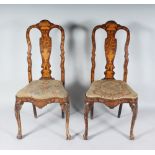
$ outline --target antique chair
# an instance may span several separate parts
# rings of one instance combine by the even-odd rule
[[[28,74],[29,84],[19,91],[16,95],[15,111],[15,115],[17,120],[18,128],[18,132],[17,137],[18,139],[22,139],[22,133],[20,115],[20,111],[24,102],[31,102],[33,106],[33,108],[34,116],[37,117],[36,107],[41,108],[42,108],[48,104],[56,102],[60,103],[60,105],[62,109],[62,117],[64,117],[64,111],[66,114],[66,138],[70,140],[71,137],[69,133],[69,97],[67,92],[64,87],[65,83],[65,77],[64,60],[65,62],[64,53],[64,45],[65,35],[64,30],[61,26],[51,23],[47,20],[43,20],[36,24],[31,26],[27,29],[26,36],[28,47],[27,57],[28,67]],[[55,28],[60,29],[61,33],[61,43],[60,47],[61,51],[61,65],[60,63],[61,71],[61,81],[57,80],[56,80],[51,76],[51,72],[50,68],[51,66],[49,61],[50,59],[52,44],[52,40],[50,36],[49,35],[50,31]],[[40,51],[42,59],[42,66],[41,64],[42,69],[41,73],[42,75],[40,79],[38,80],[32,80],[32,70],[31,49],[31,44],[30,37],[29,35],[32,28],[36,28],[41,31],[40,46]]]
[[[130,33],[128,28],[124,26],[122,26],[118,24],[114,21],[109,21],[105,23],[106,24],[95,26],[92,32],[92,55],[91,62],[92,60],[91,77],[91,85],[87,92],[86,91],[85,100],[84,116],[85,122],[85,128],[84,139],[87,140],[88,136],[88,113],[91,112],[91,117],[93,120],[93,114],[94,104],[95,102],[99,102],[103,103],[110,108],[113,108],[119,105],[119,108],[118,117],[120,117],[123,103],[129,103],[133,113],[130,132],[130,139],[133,140],[134,138],[133,130],[137,114],[138,102],[138,97],[137,93],[133,91],[129,85],[127,83],[127,77],[128,69],[127,71],[128,61],[128,48],[130,37]],[[105,76],[104,79],[94,81],[95,63],[95,52],[96,48],[95,37],[95,33],[99,28],[104,29],[107,33],[107,37],[105,40],[105,52],[106,60],[105,73],[104,71]],[[125,46],[125,52],[124,71],[123,80],[115,80],[114,75],[114,60],[116,52],[117,42],[115,35],[118,30],[122,30],[126,31],[127,35]]]

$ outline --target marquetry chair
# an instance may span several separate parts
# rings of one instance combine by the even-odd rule
[[[85,128],[84,139],[87,140],[88,136],[88,115],[90,111],[91,113],[91,118],[93,118],[93,114],[94,104],[95,102],[99,102],[103,103],[110,108],[113,108],[119,105],[119,108],[118,117],[120,117],[123,103],[129,103],[133,113],[131,124],[130,135],[130,139],[133,140],[134,138],[133,130],[137,114],[138,104],[138,96],[136,92],[127,84],[127,75],[128,71],[127,68],[129,59],[128,58],[128,48],[130,37],[130,33],[128,28],[124,26],[122,26],[118,24],[114,21],[109,21],[102,25],[98,25],[93,29],[92,34],[92,55],[91,62],[92,60],[91,77],[91,85],[87,92],[86,91],[85,100],[84,116],[85,122]],[[95,63],[95,55],[96,47],[95,36],[95,32],[100,28],[105,30],[107,34],[107,38],[105,40],[105,52],[106,60],[105,73],[104,71],[105,76],[104,79],[94,81]],[[114,61],[116,52],[117,42],[115,35],[118,30],[124,30],[127,34],[127,36],[125,46],[125,54],[124,69],[124,73],[123,80],[116,80],[114,77]]]
[[[24,102],[31,102],[33,106],[33,108],[34,116],[37,117],[37,114],[36,107],[41,108],[42,108],[48,104],[53,103],[60,103],[60,105],[62,109],[62,117],[64,117],[64,111],[66,114],[66,139],[71,139],[71,137],[69,133],[69,98],[68,94],[64,87],[65,83],[65,73],[64,64],[65,60],[64,53],[64,45],[65,35],[64,30],[61,26],[53,24],[47,20],[43,20],[36,24],[31,26],[27,29],[26,36],[28,47],[27,57],[28,65],[28,74],[29,84],[24,87],[24,88],[17,92],[16,96],[15,111],[15,115],[17,120],[18,128],[18,132],[17,137],[18,139],[22,139],[22,133],[20,115],[20,111]],[[57,80],[54,79],[51,75],[51,70],[50,68],[51,66],[49,61],[50,59],[52,44],[52,40],[50,36],[49,35],[50,31],[55,28],[56,28],[61,31],[61,46],[60,44],[61,53],[60,58],[61,56],[61,65],[60,63],[61,71],[61,81]],[[32,80],[32,70],[31,49],[31,44],[30,37],[29,35],[32,28],[36,28],[41,31],[40,46],[40,50],[42,61],[42,66],[41,64],[42,69],[41,73],[42,75],[40,79],[38,80]]]

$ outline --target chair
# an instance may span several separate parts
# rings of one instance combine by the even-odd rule
[[[133,113],[130,132],[130,139],[133,140],[134,138],[133,130],[137,114],[138,102],[138,96],[136,92],[127,84],[127,75],[128,71],[127,68],[129,59],[128,58],[128,48],[130,37],[130,33],[128,28],[124,26],[122,26],[118,24],[114,21],[109,21],[102,25],[98,25],[93,29],[92,34],[92,55],[91,62],[92,60],[91,77],[91,85],[87,92],[86,91],[85,100],[84,116],[85,124],[85,128],[84,139],[87,140],[88,138],[88,117],[89,111],[91,114],[91,119],[93,119],[93,115],[94,105],[95,102],[99,102],[103,103],[110,108],[113,108],[119,105],[118,119],[120,117],[123,103],[129,103]],[[105,40],[105,52],[106,60],[105,73],[104,71],[105,76],[104,79],[94,81],[95,63],[95,53],[96,49],[95,36],[95,32],[100,28],[105,30],[107,34],[107,38]],[[124,69],[124,73],[123,80],[116,80],[114,77],[114,60],[116,52],[117,42],[115,35],[118,30],[124,30],[127,34],[127,36],[125,46],[125,54]]]
[[[18,132],[17,137],[18,139],[22,139],[22,131],[20,115],[20,111],[24,102],[31,102],[33,106],[34,117],[38,118],[37,117],[37,114],[36,107],[41,108],[42,108],[48,104],[56,102],[60,103],[60,104],[62,111],[62,119],[64,116],[64,111],[66,114],[66,139],[71,139],[71,137],[69,133],[69,114],[70,116],[69,107],[69,97],[67,92],[64,87],[65,83],[65,73],[64,64],[65,60],[64,55],[64,45],[65,35],[64,30],[61,26],[53,24],[47,20],[43,20],[36,24],[31,26],[27,29],[26,36],[28,47],[27,57],[28,67],[28,74],[29,84],[24,87],[24,88],[17,92],[16,97],[15,110],[15,114],[18,126]],[[60,29],[61,33],[61,43],[60,47],[61,51],[61,65],[60,63],[61,71],[61,81],[57,80],[54,79],[51,75],[51,71],[50,67],[51,67],[49,60],[50,60],[51,50],[52,45],[51,41],[52,41],[51,37],[49,35],[50,31],[55,28]],[[32,70],[31,49],[31,44],[30,37],[29,35],[32,28],[36,28],[41,31],[40,46],[40,50],[42,61],[42,66],[41,64],[42,69],[41,73],[42,77],[38,80],[32,80]]]

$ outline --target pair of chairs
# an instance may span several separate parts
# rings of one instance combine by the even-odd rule
[[[64,51],[64,46],[65,34],[64,30],[60,25],[56,25],[52,23],[47,20],[43,20],[36,24],[31,26],[27,29],[26,36],[28,47],[27,57],[28,67],[28,74],[29,84],[19,91],[17,92],[16,97],[15,110],[15,114],[17,121],[18,127],[18,131],[17,138],[22,140],[22,129],[20,115],[20,111],[24,102],[28,102],[32,103],[34,115],[37,119],[37,114],[36,107],[42,108],[48,104],[53,103],[60,103],[62,111],[62,118],[64,118],[64,114],[66,114],[66,139],[68,140],[72,138],[69,132],[69,125],[70,107],[69,96],[65,88],[65,71],[64,64],[65,60]],[[85,131],[83,136],[86,141],[88,138],[88,117],[89,111],[91,114],[91,118],[93,118],[94,104],[95,102],[99,102],[103,103],[110,108],[113,108],[119,105],[118,117],[120,117],[123,103],[129,103],[133,113],[131,124],[130,133],[130,139],[133,140],[134,138],[133,130],[137,114],[138,102],[138,96],[136,92],[127,84],[127,77],[128,69],[127,71],[128,61],[128,48],[130,37],[130,33],[127,27],[119,25],[114,21],[109,21],[104,24],[96,26],[92,32],[92,55],[91,62],[92,60],[91,77],[91,84],[88,90],[85,95],[84,117],[85,123]],[[104,71],[105,76],[103,79],[95,81],[94,79],[95,67],[95,52],[96,48],[95,35],[96,30],[100,29],[100,28],[105,30],[107,33],[107,37],[105,40],[105,52],[106,60],[105,73]],[[51,66],[49,61],[51,53],[51,49],[52,45],[50,35],[49,37],[50,30],[55,28],[59,29],[61,32],[61,42],[60,46],[61,52],[61,65],[60,63],[61,71],[61,80],[56,80],[51,76],[51,72],[50,68]],[[41,33],[40,44],[40,49],[42,60],[42,72],[41,70],[42,77],[38,80],[32,80],[32,69],[31,50],[30,31],[34,28],[39,29]],[[114,75],[114,60],[116,52],[117,41],[115,35],[118,30],[124,30],[127,34],[125,46],[125,52],[124,71],[123,80],[115,80]]]

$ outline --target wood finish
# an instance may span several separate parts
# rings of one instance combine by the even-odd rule
[[[114,61],[116,53],[117,41],[117,40],[115,37],[117,31],[120,30],[124,30],[127,34],[125,45],[125,49],[124,47],[125,52],[124,59],[125,57],[124,64],[124,68],[123,81],[127,82],[127,77],[128,71],[127,66],[128,68],[128,60],[129,62],[128,55],[128,49],[130,38],[130,33],[128,28],[124,26],[122,26],[118,24],[114,21],[109,21],[104,24],[95,26],[92,32],[92,56],[91,60],[92,64],[91,73],[91,84],[94,80],[95,70],[95,59],[96,53],[95,55],[96,47],[95,34],[98,29],[104,29],[107,33],[107,37],[105,40],[105,51],[106,63],[104,75],[105,75],[104,79],[108,80],[111,79],[115,79],[114,76],[115,72],[114,71],[115,66],[114,65]],[[113,100],[109,100],[102,98],[91,98],[85,97],[85,108],[84,112],[85,128],[84,138],[85,140],[88,139],[88,114],[91,110],[91,118],[93,118],[93,114],[94,104],[95,102],[99,102],[103,103],[110,108],[113,108],[119,105],[120,105],[118,115],[118,117],[120,117],[123,103],[129,103],[133,113],[132,121],[130,131],[130,139],[134,139],[133,130],[137,114],[138,102],[138,98],[134,99],[123,99]]]
[[[41,33],[40,44],[40,51],[42,59],[42,63],[41,68],[42,68],[40,81],[41,80],[45,80],[49,79],[53,80],[54,79],[51,74],[52,73],[50,68],[51,68],[50,62],[50,58],[52,46],[52,39],[49,35],[50,31],[55,28],[56,28],[61,31],[61,42],[60,46],[61,54],[60,53],[61,60],[61,65],[60,63],[61,70],[61,80],[64,86],[65,84],[65,73],[64,64],[65,60],[64,53],[64,45],[65,35],[64,30],[60,25],[56,25],[52,23],[47,20],[43,20],[36,24],[29,27],[28,28],[26,32],[26,36],[28,47],[27,57],[28,67],[28,79],[30,83],[33,79],[32,78],[32,66],[31,51],[32,47],[30,37],[30,32],[33,28],[37,28]],[[69,98],[51,98],[42,100],[38,100],[33,98],[22,98],[16,97],[15,111],[15,115],[17,120],[18,127],[18,131],[17,138],[20,139],[22,138],[22,133],[20,115],[20,111],[24,102],[31,102],[33,106],[34,116],[37,117],[36,105],[38,108],[42,108],[48,104],[57,102],[58,104],[59,102],[62,110],[62,117],[64,117],[64,113],[66,113],[66,139],[71,139],[71,137],[69,133]]]
[[[114,68],[114,60],[116,52],[117,40],[115,37],[115,35],[117,31],[122,29],[122,30],[126,31],[127,35],[125,46],[125,53],[124,58],[125,56],[124,66],[124,70],[123,81],[127,82],[127,75],[128,71],[127,68],[129,59],[128,58],[128,49],[130,38],[130,33],[128,28],[124,26],[122,26],[118,24],[114,21],[108,21],[108,22],[102,25],[98,25],[95,27],[94,28],[92,34],[92,55],[91,62],[92,60],[91,77],[91,82],[95,81],[94,80],[95,64],[95,55],[96,47],[95,34],[98,29],[104,29],[107,33],[107,38],[105,40],[105,48],[106,64],[105,69],[107,70],[103,73],[105,74],[105,79],[114,79],[114,73],[115,75]]]
[[[64,85],[65,81],[65,73],[64,64],[65,60],[64,53],[64,45],[65,35],[64,30],[60,25],[56,25],[52,23],[47,20],[43,20],[39,22],[41,23],[36,24],[31,26],[27,29],[26,36],[28,47],[28,54],[27,58],[28,64],[28,78],[30,83],[32,80],[32,68],[31,51],[32,47],[30,39],[30,33],[31,29],[36,28],[41,31],[40,46],[40,50],[42,58],[42,63],[41,68],[42,66],[42,72],[41,70],[42,75],[41,79],[53,79],[51,75],[51,66],[49,61],[51,53],[52,44],[52,40],[50,36],[49,35],[50,31],[55,28],[59,29],[61,32],[61,43],[60,47],[61,51],[61,65],[60,63],[61,71],[61,80],[63,83]]]

